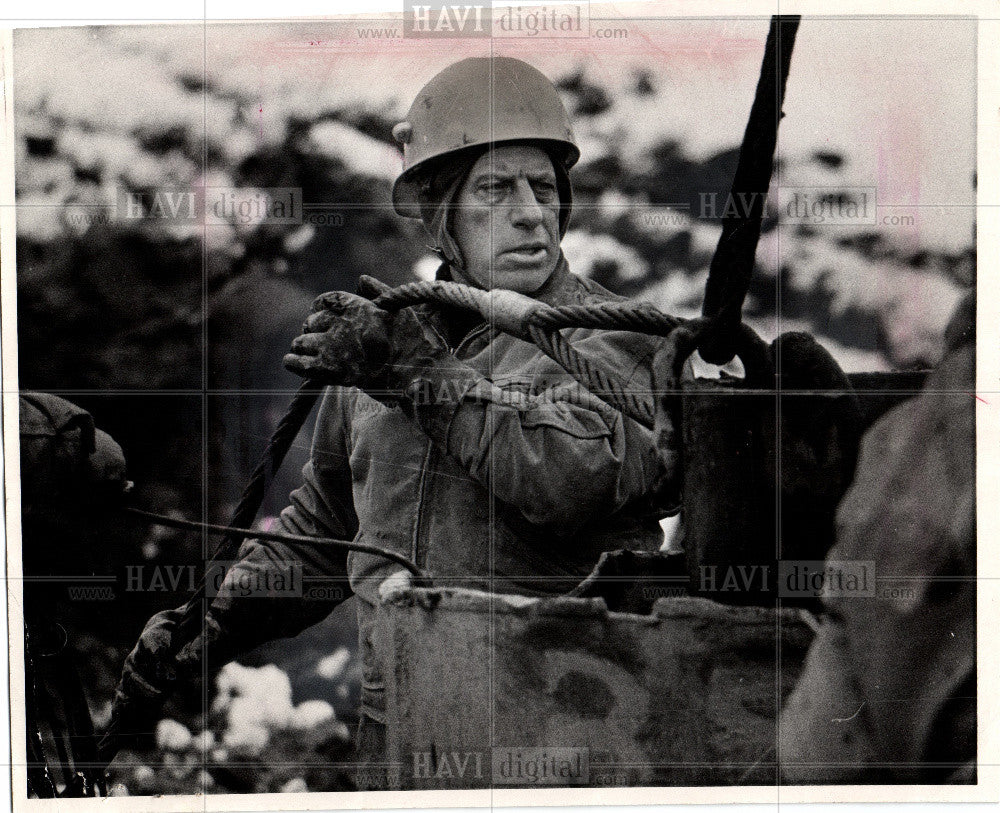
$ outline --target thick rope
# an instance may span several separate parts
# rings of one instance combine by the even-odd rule
[[[563,328],[582,328],[632,331],[667,337],[667,346],[682,339],[687,347],[689,330],[683,334],[676,332],[686,321],[660,311],[650,304],[618,301],[566,306],[550,306],[522,296],[485,291],[449,281],[423,281],[385,290],[373,300],[382,309],[393,310],[429,302],[448,305],[477,312],[485,319],[522,338],[531,341],[589,391],[615,409],[649,429],[653,429],[656,406],[648,392],[631,390],[619,375],[578,351],[558,331]],[[698,320],[698,336],[708,327],[709,321]],[[670,389],[673,382],[669,380],[663,383]]]
[[[288,410],[279,423],[251,476],[232,515],[224,536],[209,558],[211,562],[235,558],[246,533],[261,534],[247,530],[253,521],[289,448],[325,388],[307,379],[300,386]],[[186,606],[186,610],[179,623],[179,628],[193,638],[195,627],[200,624],[199,602],[193,597]],[[206,583],[204,575],[195,592],[195,597],[204,595]]]
[[[325,387],[307,379],[300,386],[288,410],[279,423],[249,481],[232,516],[230,524],[237,528],[251,525],[276,473],[280,467],[288,450]],[[244,535],[235,531],[224,539],[223,545],[234,545],[238,547]],[[218,555],[222,547],[213,554]]]
[[[575,349],[557,330],[548,331],[532,323],[529,328],[532,340],[545,354],[554,360],[577,381],[610,406],[649,429],[653,428],[655,405],[641,394],[627,388],[619,376],[605,370]]]
[[[650,393],[629,388],[619,375],[575,349],[558,331],[563,328],[582,328],[632,331],[667,337],[662,352],[669,361],[658,384],[664,389],[663,397],[669,399],[676,390],[682,364],[707,336],[718,328],[718,317],[687,320],[661,312],[651,304],[618,301],[568,306],[550,306],[510,292],[491,292],[448,281],[424,281],[384,291],[373,300],[375,304],[389,311],[429,302],[448,305],[477,312],[486,320],[519,337],[531,341],[589,391],[613,408],[647,428],[654,428],[656,404]],[[765,344],[749,327],[737,321],[729,345],[742,360],[750,380],[765,381],[769,365]]]
[[[633,331],[651,335],[669,335],[683,320],[660,311],[648,303],[623,302],[616,301],[583,305],[544,307],[538,309],[531,315],[531,323],[550,331],[568,327],[609,329]]]
[[[428,302],[450,305],[482,314],[487,318],[485,313],[489,308],[488,292],[458,283],[441,280],[408,283],[380,294],[373,302],[384,310],[395,311],[412,305]]]

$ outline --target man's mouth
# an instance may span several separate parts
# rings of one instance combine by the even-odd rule
[[[548,247],[547,243],[537,242],[535,243],[528,243],[505,251],[504,254],[509,255],[517,259],[531,262],[544,259],[548,252]]]

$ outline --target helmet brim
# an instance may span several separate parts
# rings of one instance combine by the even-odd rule
[[[438,155],[430,156],[403,171],[395,182],[392,191],[392,201],[394,209],[400,216],[421,219],[420,191],[428,179],[442,164],[456,160],[471,152],[483,152],[501,146],[512,146],[520,144],[540,147],[551,157],[554,162],[558,162],[568,170],[579,161],[580,153],[575,144],[563,140],[523,138],[525,139],[510,139],[482,144],[474,144],[462,150],[447,150]]]

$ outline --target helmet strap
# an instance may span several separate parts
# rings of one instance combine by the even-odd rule
[[[452,235],[452,218],[457,197],[468,174],[481,152],[474,152],[462,157],[461,161],[439,167],[434,177],[428,179],[422,191],[420,203],[422,219],[434,242],[432,249],[445,263],[460,268],[464,268],[464,259],[461,250]]]

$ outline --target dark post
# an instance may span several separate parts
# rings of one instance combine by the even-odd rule
[[[683,457],[684,461],[683,505],[684,541],[691,593],[729,604],[769,604],[776,575],[776,509],[774,451],[775,396],[772,392],[743,389],[741,382],[694,379],[682,382]]]
[[[710,266],[703,307],[703,316],[717,319],[699,348],[701,356],[710,363],[724,364],[734,356],[733,341],[755,261],[755,254],[760,234],[766,196],[772,175],[779,122],[791,57],[800,17],[775,15],[771,19],[761,71],[743,140],[720,238]]]

